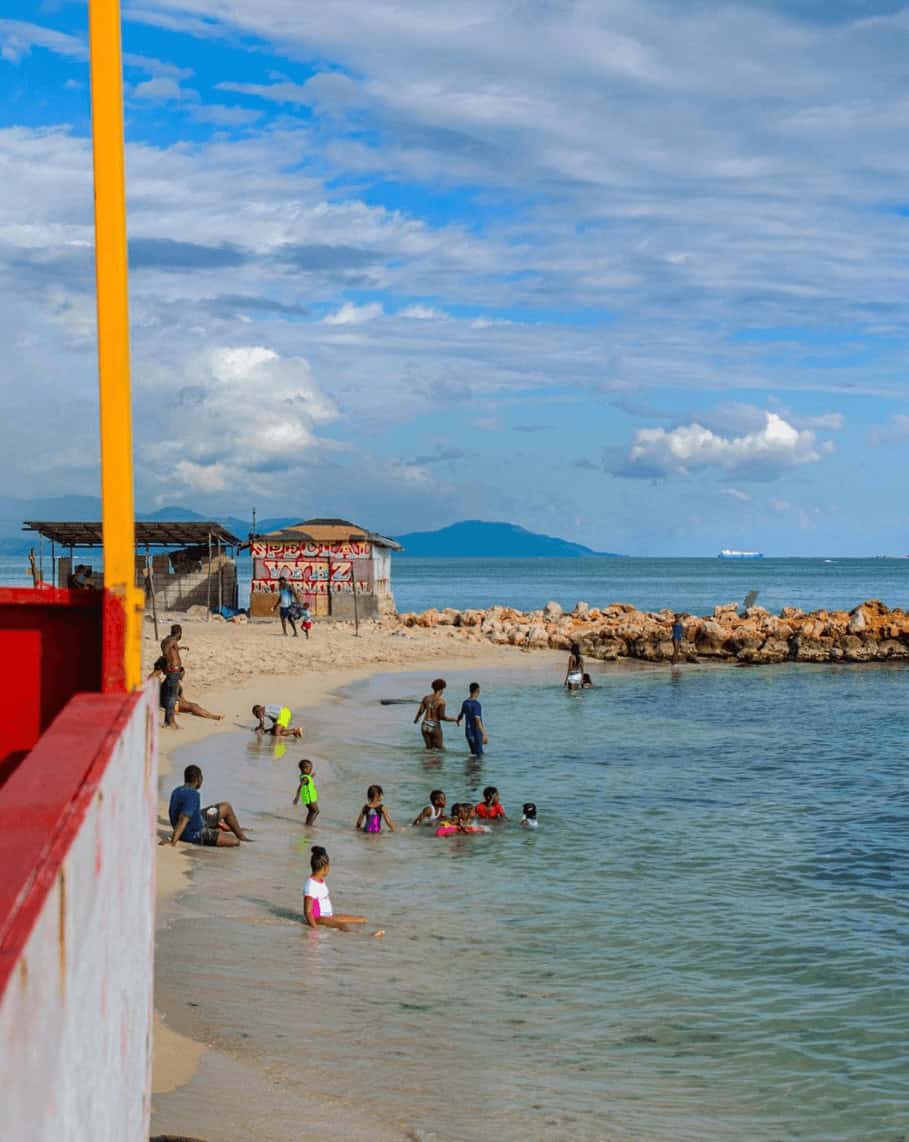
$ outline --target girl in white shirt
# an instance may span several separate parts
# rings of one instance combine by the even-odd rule
[[[323,926],[346,930],[350,924],[361,924],[366,922],[366,918],[362,916],[341,914],[334,914],[328,888],[325,881],[330,869],[330,864],[327,852],[324,847],[316,845],[311,847],[311,875],[304,887],[304,915],[306,924],[311,927]],[[372,933],[376,936],[384,936],[384,930]]]

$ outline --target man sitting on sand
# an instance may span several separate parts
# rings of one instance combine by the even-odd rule
[[[299,726],[292,726],[292,712],[289,707],[276,704],[260,705],[252,707],[252,715],[258,719],[257,733],[270,733],[277,737],[303,737],[303,729]],[[266,728],[266,719],[270,720],[272,724]]]
[[[170,798],[169,817],[173,831],[170,843],[173,847],[180,841],[207,846],[234,847],[249,839],[240,827],[232,805],[227,802],[219,802],[202,809],[200,791],[203,781],[202,770],[196,765],[188,765],[184,771],[184,785],[174,789]],[[222,820],[229,831],[220,828]]]

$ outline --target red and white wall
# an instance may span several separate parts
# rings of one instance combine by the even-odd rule
[[[139,1142],[149,1135],[153,963],[157,697],[147,690],[139,693],[75,693],[25,755],[14,756],[0,787],[0,1136],[4,1142]]]

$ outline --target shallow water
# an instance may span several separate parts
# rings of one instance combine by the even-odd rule
[[[410,706],[381,706],[378,698],[422,694],[426,679],[397,674],[352,687],[345,703],[319,711],[320,745],[312,746],[323,816],[309,836],[291,804],[299,745],[277,758],[242,734],[210,739],[180,761],[201,760],[210,797],[229,797],[256,826],[257,843],[237,853],[195,852],[191,915],[160,935],[160,962],[190,964],[191,987],[162,970],[158,995],[173,1025],[253,1059],[292,1092],[353,1101],[419,1139],[515,1139],[900,1139],[909,1132],[909,955],[909,781],[904,760],[906,670],[900,667],[632,668],[606,668],[595,690],[569,697],[545,674],[479,674],[491,743],[482,764],[471,763],[453,726],[444,756],[424,755]],[[496,783],[512,819],[526,798],[538,802],[541,824],[534,834],[509,823],[489,836],[440,840],[419,829],[368,839],[351,829],[369,781],[381,781],[390,813],[400,823],[414,816],[436,784],[454,801]],[[301,896],[313,840],[329,848],[334,909],[364,913],[388,931],[384,941],[300,927]],[[460,695],[468,676],[451,674],[448,693]]]

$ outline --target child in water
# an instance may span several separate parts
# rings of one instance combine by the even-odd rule
[[[443,818],[446,805],[446,797],[444,791],[436,789],[430,792],[429,803],[412,822],[414,826],[425,824],[434,825],[440,824]]]
[[[499,792],[496,787],[488,786],[483,789],[483,802],[476,804],[476,816],[482,819],[493,820],[498,819],[507,820],[507,816],[499,798]]]
[[[361,810],[356,822],[355,828],[369,834],[379,834],[382,830],[382,821],[384,821],[391,832],[397,831],[382,801],[384,795],[381,786],[375,784],[370,786],[367,791],[367,802]]]
[[[520,822],[521,826],[534,829],[538,827],[537,812],[535,803],[525,803],[523,806],[523,815]]]
[[[330,927],[347,931],[350,924],[362,924],[366,922],[366,918],[362,916],[341,914],[334,914],[328,889],[325,881],[330,870],[329,857],[324,847],[316,845],[311,848],[311,875],[307,880],[304,887],[304,916],[306,924],[313,929],[319,926]],[[372,934],[377,937],[384,936],[384,930],[378,930]]]
[[[302,759],[299,764],[300,777],[297,789],[293,801],[294,805],[301,803],[307,807],[307,816],[304,823],[308,826],[313,825],[319,814],[318,796],[313,777],[313,762],[308,759]]]

